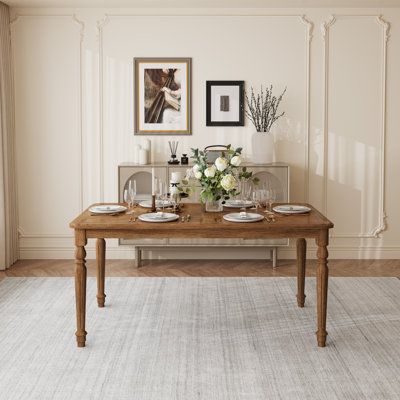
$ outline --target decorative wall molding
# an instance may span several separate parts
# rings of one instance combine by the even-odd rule
[[[104,202],[104,86],[103,82],[104,78],[103,51],[103,30],[110,20],[109,16],[105,15],[101,20],[97,21],[97,34],[98,46],[99,68],[99,104],[98,108],[99,114],[99,197],[101,202]]]
[[[15,23],[23,18],[67,18],[72,19],[73,22],[79,26],[79,80],[78,84],[79,86],[78,93],[79,91],[78,108],[78,122],[79,148],[78,150],[79,154],[79,175],[77,180],[79,183],[79,208],[82,212],[84,208],[83,203],[84,190],[83,187],[83,112],[82,108],[83,104],[83,46],[85,30],[85,24],[83,21],[79,20],[76,14],[22,14],[16,13],[10,21],[10,30]],[[18,231],[20,238],[27,237],[34,237],[36,234],[26,234],[22,227],[18,227]],[[51,234],[50,237],[58,237],[58,234]]]
[[[80,34],[79,57],[79,114],[79,134],[80,138],[79,161],[80,176],[79,180],[80,194],[80,211],[82,212],[84,208],[83,199],[84,188],[83,187],[83,175],[84,171],[83,164],[83,104],[83,84],[84,86],[83,77],[84,66],[83,64],[84,60],[83,53],[84,49],[83,48],[85,27],[85,23],[77,18],[73,13],[72,18],[80,27]]]
[[[324,123],[324,144],[323,157],[324,155],[323,174],[324,181],[323,188],[323,200],[324,213],[327,213],[328,205],[328,150],[329,118],[329,30],[339,18],[370,18],[376,21],[382,28],[382,41],[383,45],[382,60],[382,101],[381,110],[382,120],[380,142],[380,175],[379,212],[379,225],[369,232],[351,233],[334,233],[330,237],[339,238],[379,238],[381,233],[387,229],[386,221],[387,217],[385,209],[385,194],[386,184],[385,180],[386,176],[385,172],[386,136],[386,98],[387,76],[387,45],[390,34],[390,24],[383,19],[382,15],[358,14],[352,15],[331,15],[328,21],[322,23],[321,28],[322,34],[324,41],[324,113],[323,117]]]
[[[304,190],[305,202],[309,202],[309,180],[310,150],[310,85],[311,81],[310,76],[311,54],[311,42],[313,37],[313,33],[314,25],[304,14],[300,17],[302,23],[306,25],[306,87],[305,118],[306,123],[305,128],[306,133],[305,150],[304,178]]]

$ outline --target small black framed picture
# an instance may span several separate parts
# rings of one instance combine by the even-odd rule
[[[206,126],[244,126],[244,81],[206,81]]]

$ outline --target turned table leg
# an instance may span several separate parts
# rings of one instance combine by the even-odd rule
[[[142,251],[140,247],[139,246],[135,246],[135,266],[136,268],[140,268],[141,267],[141,263]]]
[[[306,257],[306,246],[307,246],[305,238],[297,239],[297,285],[298,289],[297,294],[297,302],[299,307],[304,307],[305,300],[305,296],[304,292],[305,288],[305,279]]]
[[[105,290],[105,248],[106,250],[105,243],[105,239],[99,238],[97,241],[96,246],[97,268],[97,296],[98,307],[104,307],[105,301],[106,296],[104,292]]]
[[[317,252],[318,262],[316,278],[317,278],[317,314],[318,322],[317,339],[319,347],[325,347],[327,333],[326,328],[327,306],[328,275],[328,252],[327,248],[329,239],[328,238],[328,230],[323,230],[320,234],[316,241],[318,248]]]
[[[85,246],[87,242],[86,239],[85,231],[75,231],[75,243],[76,247],[75,258],[75,285],[76,307],[77,329],[75,333],[78,347],[85,347],[85,344],[87,332],[85,330],[86,297],[86,282],[87,278],[86,261],[85,259],[86,255]]]

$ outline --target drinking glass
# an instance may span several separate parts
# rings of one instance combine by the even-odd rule
[[[268,208],[269,212],[272,212],[272,206],[273,204],[276,200],[276,191],[273,189],[268,189],[267,192],[267,198]]]
[[[164,190],[165,184],[161,179],[155,177],[154,182],[154,193],[156,197],[156,208],[158,211],[162,208],[163,213],[164,211],[164,204],[163,200],[162,200],[165,189]]]
[[[124,201],[128,206],[129,209],[130,199],[129,201],[128,191],[126,188],[124,191],[123,198]]]
[[[252,192],[253,206],[252,208],[256,210],[258,210],[259,207],[261,207],[262,197],[262,189],[257,189]]]
[[[158,192],[157,190],[158,196],[158,200],[163,212],[164,212],[164,208],[166,203],[167,197],[167,186],[165,182],[160,179],[158,182]]]
[[[253,188],[251,182],[248,180],[244,180],[242,181],[241,182],[241,198],[242,208],[239,210],[242,211],[247,212],[246,203],[252,200],[252,192]]]
[[[134,180],[132,181],[134,182],[130,181],[128,192],[128,194],[130,202],[130,205],[133,209],[134,202],[136,195],[136,180]]]

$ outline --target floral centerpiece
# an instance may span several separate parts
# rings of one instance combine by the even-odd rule
[[[223,203],[230,198],[238,195],[238,181],[242,179],[252,179],[252,172],[247,172],[246,167],[240,167],[242,160],[241,154],[242,148],[233,149],[229,144],[227,150],[222,153],[221,157],[218,157],[212,165],[208,164],[206,152],[198,149],[191,149],[193,154],[191,158],[194,159],[193,173],[195,178],[199,181],[202,187],[200,195],[200,200],[206,205],[206,211],[221,211]],[[257,179],[253,177],[253,182]]]

